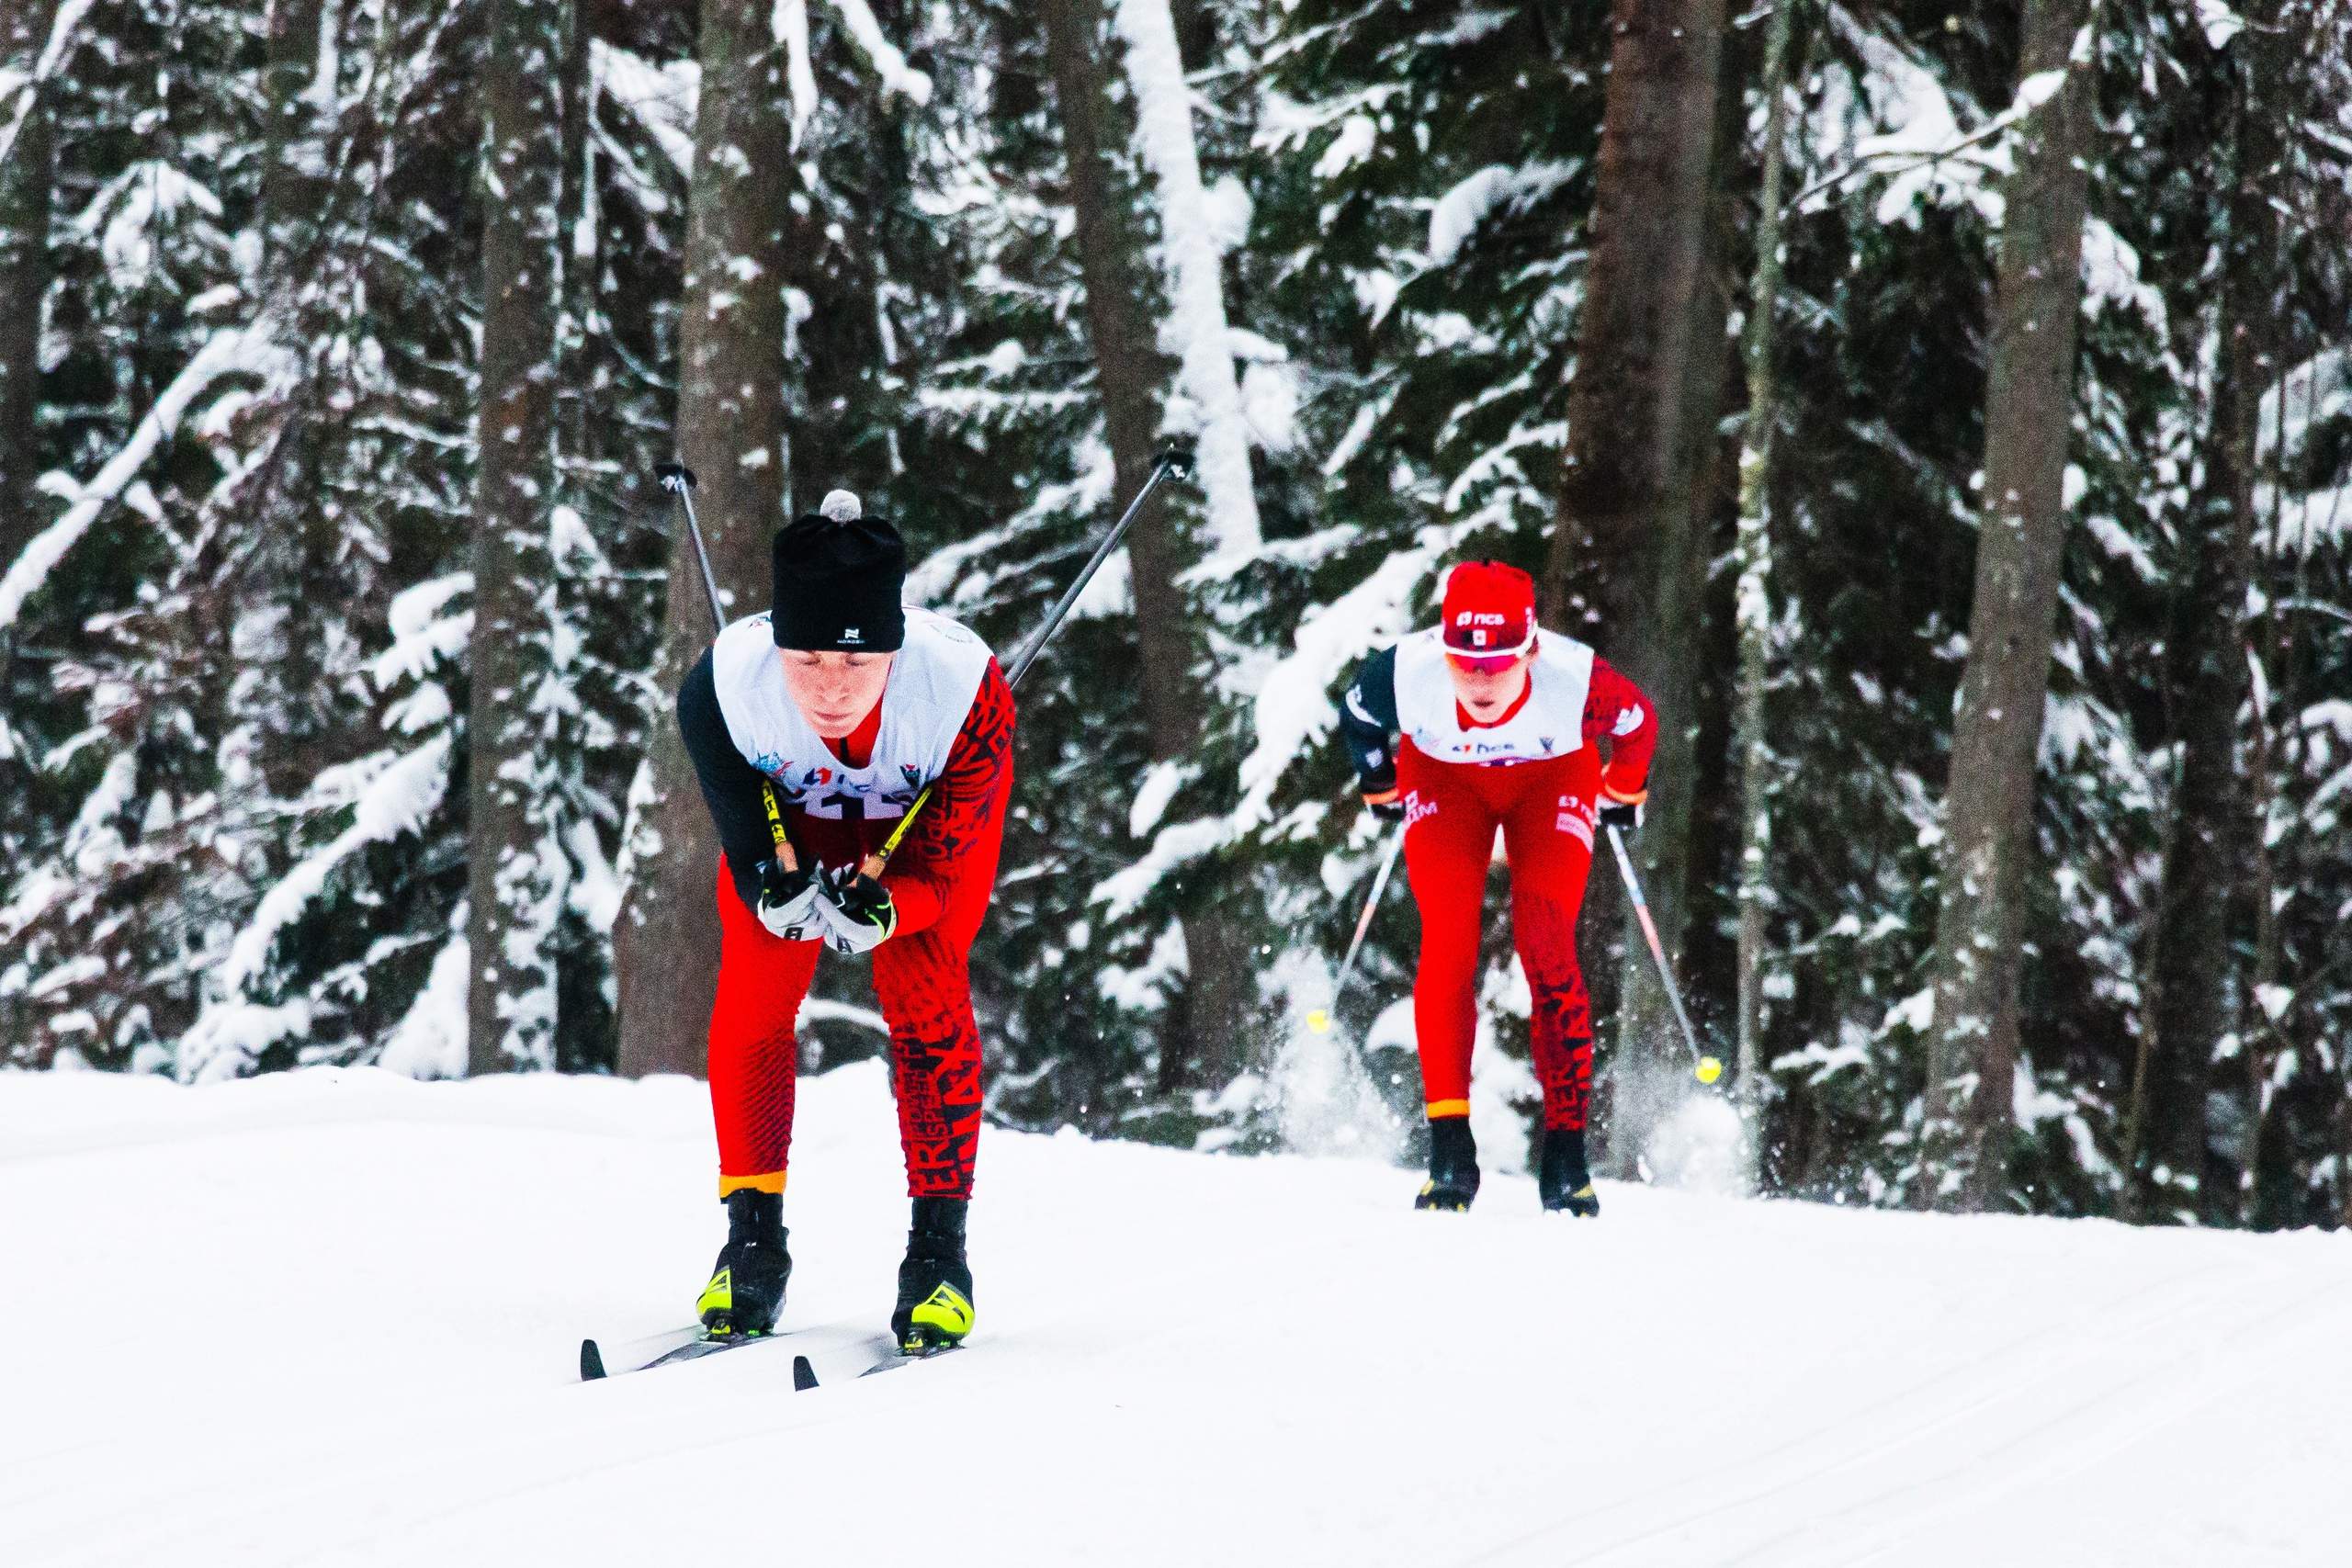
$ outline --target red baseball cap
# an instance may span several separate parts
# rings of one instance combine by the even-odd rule
[[[1525,571],[1501,563],[1483,560],[1464,562],[1453,569],[1447,580],[1442,603],[1442,642],[1448,649],[1478,659],[1514,656],[1532,647],[1535,636],[1534,581]]]

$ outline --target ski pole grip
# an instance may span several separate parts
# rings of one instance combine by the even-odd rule
[[[797,856],[789,840],[778,801],[772,784],[763,780],[763,807],[776,861],[788,873],[797,873]]]

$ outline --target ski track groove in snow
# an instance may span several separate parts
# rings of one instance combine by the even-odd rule
[[[1792,1488],[1869,1470],[1920,1446],[1927,1438],[2008,1406],[2063,1375],[2112,1359],[2162,1327],[2188,1318],[2221,1292],[2207,1292],[2199,1302],[2164,1301],[2147,1320],[2105,1332],[2103,1343],[2065,1354],[2052,1366],[2030,1366],[2007,1376],[1998,1386],[1962,1395],[1956,1405],[1923,1416],[1901,1416],[1888,1431],[1869,1431],[1868,1416],[1894,1416],[1952,1383],[1981,1376],[1995,1363],[2026,1356],[2056,1336],[2055,1328],[2037,1330],[1968,1365],[1946,1371],[1862,1412],[1758,1457],[1751,1469],[1848,1438],[1855,1451],[1801,1466],[1798,1472],[1749,1483],[1743,1495],[1675,1515],[1675,1523],[1611,1540],[1605,1547],[1546,1560],[1571,1565],[1641,1560],[1634,1552],[1670,1534],[1687,1534],[1693,1524],[1781,1497]],[[1927,1494],[1917,1511],[1922,1515],[1964,1510],[1988,1500],[1984,1488],[1956,1492],[1971,1472],[2075,1420],[2093,1406],[2124,1399],[2151,1379],[2144,1372],[2097,1391],[2081,1403],[2059,1407],[2026,1428],[2004,1435],[1979,1455],[1901,1482],[1829,1510],[1809,1505],[1811,1521],[1858,1515],[1913,1494]],[[1471,1562],[1514,1562],[1521,1549],[1540,1543],[1555,1544],[1562,1529],[1596,1523],[1594,1515],[1566,1520]],[[2220,1271],[2197,1269],[2141,1288],[2088,1315],[2101,1317],[2132,1301]],[[1673,1502],[1668,1488],[1618,1502],[1602,1515],[1624,1512],[1635,1501],[1654,1506]],[[2174,1421],[2213,1397],[2202,1391],[2192,1398],[2162,1401],[2177,1406],[2157,1418]],[[1762,1546],[1789,1543],[1805,1534],[1808,1526],[1789,1528]],[[2077,1472],[2132,1439],[2104,1444],[2098,1457],[2067,1467]],[[1727,1563],[1762,1559],[1752,1550],[1713,1560]],[[2340,1280],[2313,1291],[2312,1297],[2340,1293],[2346,1285]],[[1994,1497],[2013,1488],[2013,1479],[1988,1489]],[[1839,1561],[1871,1562],[1875,1548]],[[2144,1412],[2126,1410],[2120,1417],[2139,1424]],[[1727,1490],[1724,1477],[1709,1481],[1711,1491]]]
[[[710,1554],[811,1563],[1441,1563],[2118,1568],[2352,1562],[2352,1533],[2334,1498],[2352,1461],[2351,1237],[2132,1231],[2104,1223],[1888,1214],[1607,1185],[1597,1224],[1541,1216],[1528,1179],[1492,1176],[1469,1216],[1410,1214],[1416,1174],[1360,1162],[1235,1158],[989,1131],[972,1224],[980,1328],[967,1351],[871,1381],[851,1376],[886,1317],[906,1215],[885,1075],[869,1061],[802,1084],[788,1212],[797,1266],[781,1343],[582,1386],[574,1381],[578,1339],[594,1335],[623,1367],[632,1343],[679,1328],[722,1233],[703,1085],[529,1077],[423,1086],[368,1070],[320,1070],[196,1089],[95,1075],[0,1073],[0,1561],[35,1564],[648,1563]],[[810,1354],[821,1386],[792,1393],[794,1354]]]

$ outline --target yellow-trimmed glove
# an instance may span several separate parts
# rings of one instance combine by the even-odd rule
[[[829,868],[819,871],[816,911],[824,927],[823,940],[839,953],[867,953],[895,932],[898,916],[890,892],[877,879],[862,874],[854,863],[836,870]]]

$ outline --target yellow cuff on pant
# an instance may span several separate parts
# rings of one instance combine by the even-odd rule
[[[775,1172],[745,1176],[732,1176],[722,1174],[719,1179],[719,1197],[723,1200],[734,1191],[747,1189],[780,1195],[786,1190],[786,1172],[780,1170]]]
[[[1432,1120],[1468,1116],[1470,1110],[1470,1103],[1465,1098],[1428,1102],[1426,1109],[1428,1119]]]

